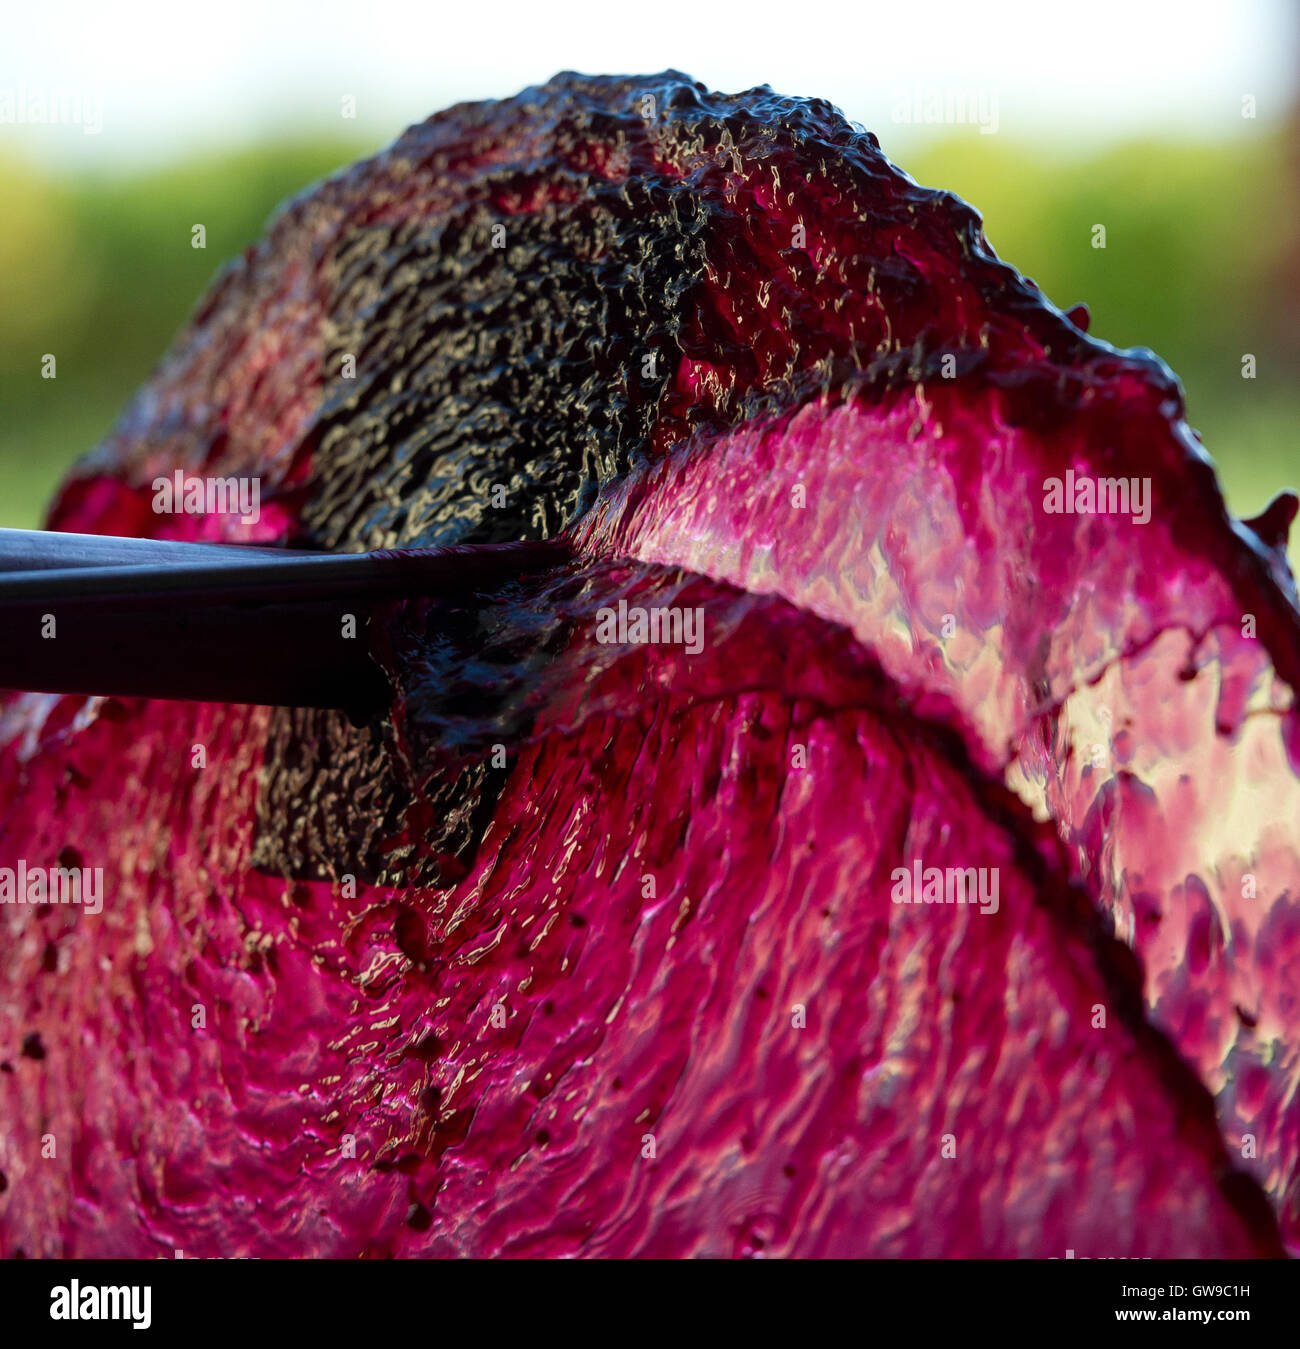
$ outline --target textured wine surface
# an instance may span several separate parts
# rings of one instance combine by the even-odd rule
[[[1284,552],[1291,498],[1250,526],[1231,520],[1164,364],[1096,341],[989,250],[970,206],[912,182],[827,104],[756,91],[723,97],[673,72],[635,79],[563,75],[512,100],[453,108],[292,202],[218,281],[107,441],[78,465],[50,511],[51,528],[350,549],[561,538],[566,559],[551,571],[449,601],[386,605],[362,635],[394,686],[390,714],[363,728],[327,712],[8,694],[0,702],[0,859],[103,868],[104,907],[0,905],[0,1247],[5,1255],[389,1256],[552,1255],[1210,1256],[1275,1254],[1300,1240],[1300,725],[1300,615]],[[175,471],[261,480],[261,520],[154,514],[152,479]],[[993,879],[986,903],[899,903],[899,885],[932,869]],[[1111,513],[1047,510],[1047,482],[1145,484]],[[663,616],[657,642],[626,624]]]

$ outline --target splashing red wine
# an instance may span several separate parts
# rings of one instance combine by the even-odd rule
[[[628,80],[563,75],[510,101],[453,108],[291,204],[216,285],[112,435],[66,482],[49,516],[54,529],[342,549],[560,538],[559,565],[476,594],[385,605],[363,635],[395,689],[390,713],[360,728],[329,712],[12,694],[0,704],[0,863],[103,869],[103,909],[5,902],[0,967],[0,1242],[6,1255],[963,1255],[1272,1255],[1300,1237],[1300,858],[1300,616],[1284,550],[1292,497],[1249,526],[1230,519],[1170,372],[1149,353],[1113,351],[992,254],[968,205],[913,183],[827,104],[755,92],[721,97],[673,72]],[[259,478],[261,520],[153,514],[152,480],[176,472]]]

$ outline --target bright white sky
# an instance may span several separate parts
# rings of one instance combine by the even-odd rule
[[[84,93],[102,105],[103,134],[88,137],[79,127],[0,124],[0,154],[9,145],[50,165],[123,167],[277,133],[353,131],[375,146],[452,101],[508,95],[566,68],[596,73],[653,72],[672,65],[716,88],[733,91],[766,82],[782,93],[824,96],[879,135],[887,149],[946,129],[899,124],[898,108],[917,91],[995,96],[1000,134],[1092,145],[1114,137],[1183,131],[1217,138],[1242,132],[1241,96],[1255,95],[1260,120],[1277,117],[1295,95],[1300,9],[1292,0],[966,0],[784,0],[695,0],[578,0],[561,6],[504,0],[318,0],[218,0],[198,4],[185,0],[6,0],[0,12],[0,100],[37,89]],[[344,94],[357,96],[357,121],[340,124]]]

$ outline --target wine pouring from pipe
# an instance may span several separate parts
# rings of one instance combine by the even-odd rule
[[[374,605],[411,596],[487,594],[520,574],[560,563],[566,554],[555,542],[457,546],[341,554],[244,545],[199,543],[0,529],[0,687],[37,692],[339,708],[360,722],[385,708],[390,687],[370,654],[366,628]]]

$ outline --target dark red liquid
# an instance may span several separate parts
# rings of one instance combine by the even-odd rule
[[[171,470],[264,477],[261,540],[340,550],[561,537],[571,560],[462,602],[408,601],[378,613],[368,637],[395,690],[390,715],[359,729],[332,712],[9,696],[0,709],[0,866],[76,854],[106,872],[104,912],[3,906],[2,1105],[0,1235],[6,1254],[383,1255],[1260,1255],[1300,1231],[1297,1025],[1300,622],[1282,552],[1286,503],[1253,532],[1231,522],[1165,366],[1096,342],[988,251],[970,207],[912,183],[826,105],[757,92],[726,99],[669,73],[634,81],[567,76],[505,103],[451,109],[294,204],[218,286],[114,434],[63,490],[54,528],[232,539],[224,520],[152,516],[149,481]],[[894,903],[894,872],[924,866],[997,870],[998,909]],[[1147,481],[1150,516],[1047,513],[1045,481],[1066,474]],[[600,610],[699,610],[702,647],[599,641]],[[37,1032],[45,1058],[17,1053]]]

